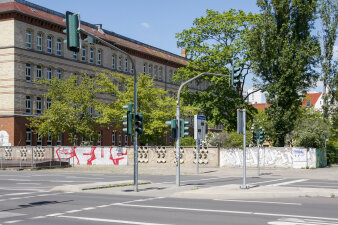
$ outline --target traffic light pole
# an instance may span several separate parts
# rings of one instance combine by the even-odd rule
[[[200,77],[204,75],[214,75],[216,76],[231,77],[228,75],[213,73],[204,72],[200,74],[199,74],[192,78],[186,81],[181,84],[178,90],[177,99],[176,116],[177,122],[176,141],[176,186],[180,186],[180,132],[181,134],[180,125],[181,127],[180,120],[180,94],[183,87],[187,84]]]
[[[132,64],[134,80],[134,111],[135,117],[137,114],[137,80],[136,67],[134,61],[129,54],[113,45],[97,36],[94,34],[88,32],[80,28],[79,27],[78,31],[92,37],[97,40],[111,48],[122,53],[126,55],[131,62]],[[137,139],[138,135],[136,131],[134,131],[134,191],[138,193],[138,156]]]

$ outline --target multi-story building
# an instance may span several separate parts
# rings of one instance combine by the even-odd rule
[[[43,97],[44,91],[36,86],[32,81],[37,78],[43,77],[50,79],[55,76],[59,78],[71,73],[85,73],[90,74],[99,69],[103,69],[120,72],[131,75],[135,69],[137,73],[148,73],[152,75],[157,86],[174,93],[178,89],[178,85],[172,81],[172,77],[179,67],[187,65],[188,61],[184,55],[180,56],[103,29],[102,25],[98,25],[82,22],[81,28],[96,35],[130,54],[135,63],[134,69],[126,56],[101,44],[89,45],[83,42],[80,53],[68,51],[64,43],[66,37],[63,31],[65,27],[63,20],[65,15],[23,0],[0,0],[0,126],[0,131],[2,144],[21,145],[42,145],[71,144],[61,135],[57,141],[46,138],[40,140],[26,125],[27,117],[37,115],[50,106],[51,102]],[[126,145],[131,143],[122,132],[109,130],[100,130],[102,139],[96,144],[107,145]],[[205,88],[204,85],[198,87],[194,82],[190,87],[194,89]]]

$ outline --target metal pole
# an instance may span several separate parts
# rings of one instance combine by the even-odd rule
[[[243,184],[241,188],[243,189],[247,189],[246,180],[246,110],[244,109],[242,109],[243,119]]]
[[[200,145],[200,141],[198,138],[196,142],[197,143],[196,150],[196,173],[199,174],[199,155]]]
[[[180,186],[180,108],[179,101],[179,97],[178,95],[177,108],[176,117],[177,123],[176,146],[176,186]]]
[[[31,162],[31,166],[33,169],[33,164],[34,150],[34,146],[32,149],[32,156],[31,160],[32,158]]]
[[[257,148],[258,146],[257,158],[257,162],[258,176],[260,176],[260,148],[258,144]]]

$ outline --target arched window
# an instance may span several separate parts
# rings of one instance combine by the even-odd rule
[[[37,65],[36,68],[36,78],[38,79],[42,79],[42,66],[41,65]]]
[[[61,39],[57,39],[57,54],[58,56],[62,56],[62,40]]]
[[[116,57],[113,53],[112,58],[112,69],[115,70],[116,68]]]
[[[49,35],[48,37],[47,35],[47,53],[52,54],[53,50],[53,37]]]
[[[128,58],[125,58],[125,71],[127,74],[129,66],[128,65]]]
[[[159,68],[159,73],[158,77],[160,81],[162,81],[163,71],[162,67]]]
[[[27,29],[26,32],[26,48],[28,49],[32,49],[32,31]]]
[[[97,52],[97,64],[100,65],[102,64],[102,51],[100,48]]]
[[[43,41],[43,37],[42,33],[37,33],[37,37],[36,44],[37,51],[42,51],[43,49],[43,44],[42,46]]]
[[[32,80],[32,78],[31,67],[32,69],[31,64],[27,63],[26,63],[25,75],[26,79],[27,82],[31,82]]]

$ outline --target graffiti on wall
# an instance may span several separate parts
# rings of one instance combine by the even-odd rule
[[[258,165],[267,167],[290,167],[295,168],[316,167],[316,154],[315,149],[295,148],[246,148],[246,165],[250,167],[254,167]],[[243,164],[243,149],[222,149],[220,153],[220,166],[237,167],[241,167]]]
[[[102,147],[98,146],[86,147],[81,147],[73,146],[75,147],[66,146],[62,146],[55,149],[55,157],[59,159],[59,160],[64,159],[68,159],[72,164],[72,160],[75,165],[127,165],[127,149],[123,147]]]

